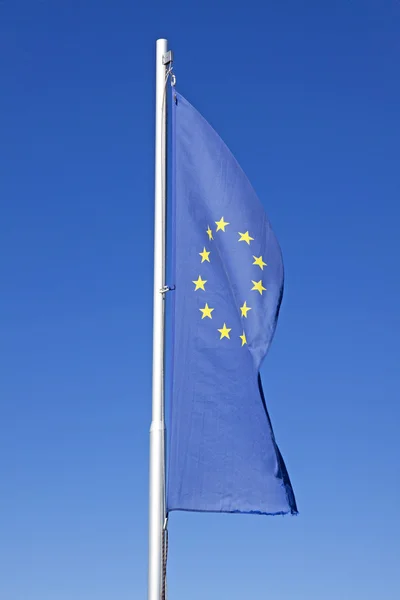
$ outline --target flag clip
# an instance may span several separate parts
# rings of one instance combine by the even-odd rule
[[[164,287],[160,289],[160,293],[164,295],[168,292],[170,291],[174,291],[175,289],[175,285],[173,286],[169,286],[165,285]]]

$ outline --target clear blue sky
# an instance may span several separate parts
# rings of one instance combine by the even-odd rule
[[[152,305],[154,40],[165,35],[174,50],[179,89],[217,129],[243,166],[266,208],[282,246],[286,265],[286,292],[274,343],[263,372],[264,387],[275,430],[296,492],[300,513],[296,518],[225,515],[172,514],[170,525],[170,600],[244,600],[396,600],[400,597],[399,448],[399,274],[400,3],[388,0],[200,2],[176,2],[6,0],[0,1],[0,285],[0,600],[138,600],[146,595],[147,545],[148,429],[150,421]]]

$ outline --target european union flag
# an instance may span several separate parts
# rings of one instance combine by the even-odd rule
[[[259,369],[273,338],[283,292],[284,271],[280,248],[263,208],[243,171],[221,139],[199,113],[180,94],[175,94],[173,105],[174,268],[175,272],[172,392],[167,503],[169,511],[180,510],[275,514],[297,513],[296,503],[286,467],[275,440],[260,381]]]

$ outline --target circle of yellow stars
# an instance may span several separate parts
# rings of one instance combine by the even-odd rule
[[[253,285],[249,290],[257,292],[261,295],[268,289],[263,284],[262,278],[258,281],[251,281]],[[216,228],[215,232],[220,232],[225,233],[226,228],[231,224],[222,216],[220,220],[215,222]],[[204,307],[198,310],[202,313],[201,320],[206,318],[213,319],[212,312],[215,310],[206,303]],[[200,274],[197,279],[193,281],[195,292],[199,290],[206,291],[205,287],[207,280],[203,279]],[[247,230],[246,232],[238,232],[239,237],[238,242],[244,242],[249,246],[254,239]],[[198,253],[201,258],[201,265],[205,262],[211,263],[210,256],[213,253],[204,246],[202,251]],[[230,339],[230,333],[233,329],[228,327],[226,323],[223,323],[223,327],[216,330],[220,333],[220,340],[225,338]],[[259,267],[262,272],[267,265],[262,256],[258,256],[253,255],[254,262],[252,264]],[[245,301],[241,307],[240,305],[241,318],[248,319],[248,312],[252,310],[252,307],[247,305],[247,301]],[[213,231],[208,224],[206,232],[209,242],[214,240]],[[248,343],[244,329],[242,335],[239,336],[242,347]]]

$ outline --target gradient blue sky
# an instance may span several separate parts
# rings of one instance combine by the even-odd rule
[[[174,51],[179,89],[217,129],[243,166],[266,208],[282,245],[286,267],[286,291],[277,334],[262,376],[274,428],[296,491],[300,517],[173,514],[170,523],[169,599],[396,600],[400,597],[399,448],[399,275],[400,3],[389,0],[198,2],[4,0],[0,2],[0,360],[0,600],[136,600],[146,595],[147,547],[148,429],[150,424],[152,295],[154,80],[154,44],[156,37],[167,36]]]

